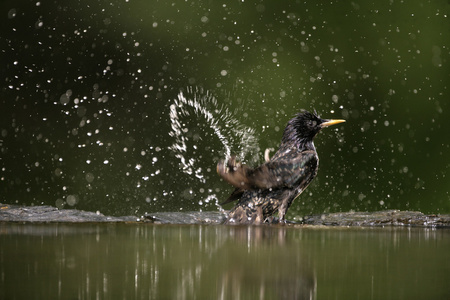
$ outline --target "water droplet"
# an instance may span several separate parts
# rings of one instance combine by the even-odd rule
[[[85,176],[85,178],[88,183],[92,183],[93,182],[95,177],[94,176],[92,173],[87,173]]]
[[[73,206],[77,204],[78,202],[78,197],[75,195],[68,195],[66,198],[66,203],[71,206]]]

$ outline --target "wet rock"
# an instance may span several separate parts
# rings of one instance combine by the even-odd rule
[[[225,213],[217,212],[158,212],[160,213],[145,214],[141,219],[142,221],[146,221],[159,224],[220,224],[224,222],[226,217]]]
[[[333,213],[305,217],[302,221],[303,224],[334,226],[413,226],[436,227],[450,227],[450,215],[444,215],[432,214],[426,215],[420,212],[410,211],[388,210],[387,211],[367,212],[355,212]]]
[[[221,212],[164,212],[150,213],[140,217],[132,216],[124,216],[120,217],[106,216],[100,213],[91,212],[73,209],[60,209],[49,206],[24,206],[0,204],[0,222],[17,222],[38,223],[61,222],[79,223],[86,222],[136,222],[162,224],[221,224],[225,219],[225,213]],[[333,213],[318,215],[304,217],[302,221],[298,222],[289,222],[290,225],[310,225],[333,226],[409,226],[434,227],[436,228],[445,227],[450,227],[450,215],[446,214],[431,214],[427,215],[419,212],[392,210],[387,211],[369,212],[355,212]]]
[[[73,209],[60,209],[50,206],[20,206],[16,205],[0,204],[0,222],[31,222],[36,223],[59,222],[118,222],[137,221],[136,217],[129,216],[123,217],[116,217],[106,216],[100,213],[91,212]]]

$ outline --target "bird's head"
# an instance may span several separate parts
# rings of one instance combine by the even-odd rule
[[[301,112],[297,114],[294,118],[290,120],[286,128],[285,133],[283,140],[290,140],[294,139],[302,143],[312,142],[313,139],[321,129],[329,126],[345,122],[345,120],[333,119],[323,119],[319,117],[316,113],[312,113],[303,109]]]

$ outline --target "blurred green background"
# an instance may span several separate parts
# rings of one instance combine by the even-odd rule
[[[450,213],[449,179],[450,157],[449,85],[450,7],[448,1],[397,2],[339,1],[325,4],[312,1],[67,1],[23,2],[5,0],[0,3],[1,96],[0,101],[0,202],[76,208],[117,215],[136,214],[158,211],[217,210],[232,190],[215,172],[215,165],[225,154],[226,145],[250,164],[262,163],[264,149],[278,146],[285,124],[301,108],[316,110],[323,118],[345,118],[347,123],[322,132],[315,140],[320,159],[319,176],[291,207],[288,218],[315,213],[355,210],[368,211],[388,209],[417,210],[427,213]],[[181,90],[186,100],[198,101],[197,110],[178,99]],[[185,142],[186,150],[176,149],[177,139]],[[171,108],[180,124],[177,133]],[[244,130],[252,139],[245,140]]]

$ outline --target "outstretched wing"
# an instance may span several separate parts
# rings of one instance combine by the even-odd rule
[[[247,166],[236,161],[236,157],[232,155],[227,162],[223,161],[223,160],[218,163],[217,168],[217,173],[226,181],[237,188],[241,188],[248,189],[249,187],[248,176],[253,170]]]
[[[249,188],[248,176],[252,169],[236,161],[236,157],[232,155],[227,162],[223,161],[223,160],[218,163],[217,168],[217,173],[226,181],[235,187],[235,189],[228,199],[222,202],[221,205],[240,199],[244,191]]]

